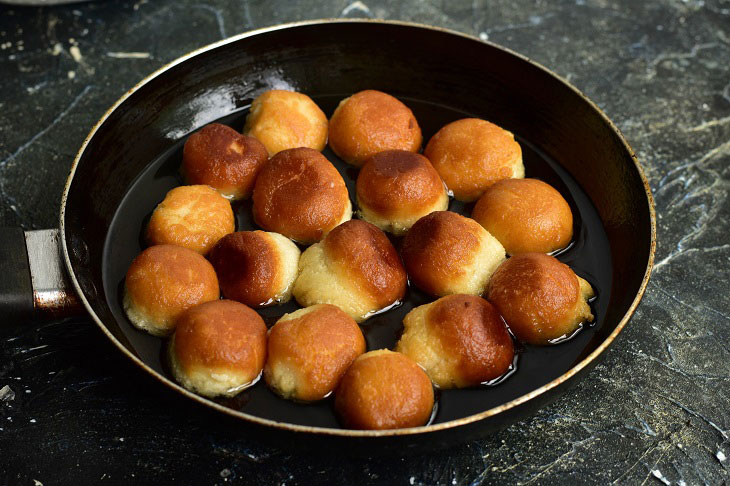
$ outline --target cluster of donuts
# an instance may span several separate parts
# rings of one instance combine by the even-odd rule
[[[432,414],[435,386],[442,388],[470,387],[498,379],[512,369],[515,353],[514,340],[544,346],[573,333],[593,317],[587,301],[594,295],[590,284],[549,254],[567,246],[573,238],[572,210],[559,192],[540,180],[525,179],[521,149],[511,133],[487,121],[473,118],[454,121],[437,131],[420,155],[422,133],[414,114],[404,103],[385,93],[368,89],[342,100],[329,120],[308,95],[273,89],[254,99],[242,133],[222,124],[210,124],[188,137],[184,147],[181,171],[188,184],[171,190],[154,210],[144,233],[148,247],[131,262],[125,281],[123,308],[133,325],[156,336],[168,337],[168,359],[174,378],[186,388],[205,396],[233,396],[263,377],[270,389],[285,399],[310,403],[334,394],[334,408],[345,428],[382,429],[424,425]],[[409,282],[437,300],[415,308],[403,319],[403,332],[394,349],[368,350],[359,324],[399,303],[406,293]],[[359,169],[354,196],[357,220],[344,179],[321,151],[328,145],[341,160]],[[262,230],[236,231],[231,200],[251,198],[253,219]],[[269,330],[255,309],[285,303],[293,297],[302,308],[281,317]],[[475,203],[471,219],[448,210],[450,193],[455,199]]]

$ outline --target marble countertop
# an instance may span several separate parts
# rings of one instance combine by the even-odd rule
[[[0,388],[10,387],[0,402],[0,484],[67,484],[132,481],[219,484],[240,480],[262,484],[359,483],[415,484],[594,483],[718,484],[730,482],[730,82],[730,3],[726,0],[670,0],[639,2],[631,0],[389,1],[139,0],[91,2],[41,8],[0,6],[0,227],[20,225],[27,229],[56,227],[61,192],[74,156],[92,125],[120,95],[156,68],[200,46],[254,28],[309,18],[366,17],[406,20],[450,28],[501,44],[544,64],[581,89],[613,119],[634,148],[644,168],[656,200],[658,235],[657,261],[645,296],[632,320],[600,363],[577,387],[531,417],[485,439],[443,451],[413,457],[349,458],[299,453],[253,442],[223,421],[165,390],[126,361],[87,317],[43,323],[0,324]]]

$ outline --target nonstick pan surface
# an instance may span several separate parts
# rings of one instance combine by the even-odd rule
[[[322,439],[329,443],[342,440],[356,448],[385,442],[389,449],[435,447],[483,435],[535,410],[568,388],[571,381],[589,368],[626,323],[644,291],[653,256],[654,228],[651,194],[631,150],[608,119],[584,96],[548,71],[509,51],[459,34],[412,24],[365,21],[322,21],[288,25],[245,34],[202,49],[158,71],[129,92],[98,123],[80,151],[66,189],[61,216],[64,248],[70,273],[85,306],[105,332],[125,354],[164,383],[206,405],[239,418],[264,435],[289,436],[292,442]],[[341,430],[328,400],[312,405],[295,404],[275,397],[261,382],[232,399],[210,401],[187,392],[173,383],[164,363],[164,341],[133,329],[121,309],[121,291],[127,266],[144,247],[141,235],[148,216],[168,190],[183,183],[178,171],[185,136],[214,120],[241,130],[250,102],[262,91],[273,88],[292,89],[309,94],[329,116],[342,98],[363,89],[379,89],[402,99],[415,113],[427,141],[443,124],[471,115],[492,121],[513,132],[522,146],[527,177],[539,178],[553,185],[566,197],[575,215],[574,243],[556,256],[589,281],[598,293],[591,306],[597,319],[569,340],[550,347],[519,346],[514,372],[502,382],[464,390],[448,390],[437,393],[437,406],[430,426],[386,432]],[[433,300],[411,287],[402,305],[367,320],[362,326],[370,349],[393,347],[399,336],[402,318],[413,307]],[[353,196],[356,172],[327,149],[324,153],[338,168]],[[248,202],[234,204],[238,230],[254,229]],[[297,307],[294,302],[260,311],[269,325]],[[472,206],[451,200],[449,209],[469,216]],[[418,433],[430,436],[428,443],[417,440]]]

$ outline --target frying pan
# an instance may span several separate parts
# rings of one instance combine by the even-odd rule
[[[59,231],[26,232],[3,230],[0,239],[0,270],[8,277],[0,291],[4,313],[18,317],[34,311],[59,315],[84,309],[119,350],[133,362],[179,394],[233,418],[249,434],[287,444],[372,453],[402,452],[437,448],[481,437],[528,415],[565,392],[594,366],[628,321],[646,289],[655,251],[655,218],[651,191],[633,152],[613,123],[583,94],[550,71],[514,52],[460,33],[411,23],[358,20],[325,20],[288,24],[245,33],[200,49],[165,66],[128,91],[91,130],[74,161],[61,201]],[[338,428],[326,404],[307,406],[271,401],[263,385],[232,400],[208,400],[187,391],[170,380],[160,356],[161,341],[133,330],[121,312],[119,303],[124,271],[143,244],[138,239],[146,217],[169,188],[180,183],[176,169],[184,136],[215,120],[240,128],[251,100],[265,89],[294,89],[311,95],[329,115],[339,99],[366,88],[378,89],[396,95],[413,108],[427,140],[441,125],[464,116],[487,118],[513,132],[523,147],[527,176],[542,178],[555,185],[569,200],[577,220],[575,244],[559,257],[594,284],[599,294],[593,305],[597,320],[567,343],[541,348],[521,348],[514,376],[495,386],[441,393],[434,423],[421,427],[388,431],[355,431]],[[366,323],[364,330],[371,346],[393,331],[385,318]],[[356,173],[341,164],[337,166],[351,187]],[[245,204],[237,209],[239,230],[247,225]],[[287,308],[263,311],[268,324]],[[471,207],[453,202],[450,209],[468,214]],[[411,289],[410,307],[425,298]],[[408,310],[407,306],[395,313],[398,319]]]

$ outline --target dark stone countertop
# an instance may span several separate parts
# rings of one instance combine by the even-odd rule
[[[0,334],[0,388],[9,385],[15,399],[0,401],[0,484],[83,484],[111,481],[222,483],[237,480],[259,484],[362,483],[412,484],[595,483],[717,484],[730,482],[730,145],[730,3],[726,0],[670,0],[638,2],[632,0],[388,1],[329,1],[138,0],[93,2],[46,8],[0,7],[0,225],[21,225],[27,229],[55,227],[62,188],[73,158],[91,126],[119,96],[154,69],[195,48],[245,30],[298,19],[349,16],[408,20],[446,27],[476,35],[518,51],[556,71],[586,93],[618,124],[640,157],[656,199],[659,244],[653,277],[635,316],[594,371],[568,394],[532,417],[486,439],[436,453],[406,458],[345,459],[296,453],[253,442],[212,415],[165,390],[125,360],[88,318],[4,327]]]

